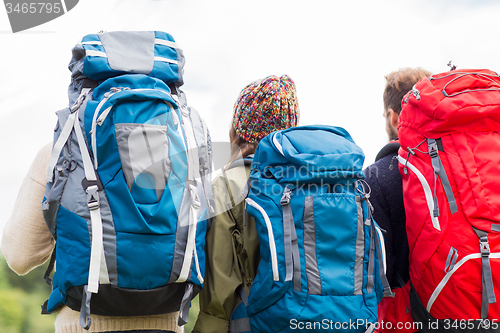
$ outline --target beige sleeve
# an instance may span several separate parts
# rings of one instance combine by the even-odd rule
[[[10,218],[4,227],[1,246],[2,251],[11,269],[20,275],[24,275],[47,261],[51,254],[55,245],[55,242],[45,223],[42,213],[41,204],[44,195],[47,169],[51,154],[52,144],[48,144],[40,150],[32,164],[29,171],[22,184],[19,192]]]

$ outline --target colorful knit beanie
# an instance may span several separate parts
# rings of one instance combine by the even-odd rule
[[[254,81],[242,90],[234,106],[233,125],[238,136],[249,143],[258,143],[263,138],[271,132],[297,126],[299,115],[299,108],[296,93],[295,85],[292,79],[286,75],[279,77],[272,75],[260,80]]]

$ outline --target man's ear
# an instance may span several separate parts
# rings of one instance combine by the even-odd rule
[[[387,110],[389,111],[391,119],[391,124],[397,131],[398,125],[399,115],[392,109]]]

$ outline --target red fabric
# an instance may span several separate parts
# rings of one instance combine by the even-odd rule
[[[486,70],[458,70],[425,78],[415,86],[416,92],[408,94],[402,102],[403,108],[399,121],[399,136],[401,144],[399,154],[405,161],[408,157],[408,148],[418,147],[407,161],[422,173],[432,192],[431,197],[436,192],[440,214],[438,218],[441,230],[437,230],[432,224],[430,212],[421,182],[413,171],[407,168],[405,173],[405,162],[399,165],[403,180],[403,189],[407,223],[407,230],[410,253],[410,277],[423,305],[427,306],[433,292],[446,275],[445,268],[451,248],[458,250],[457,264],[469,255],[480,254],[479,239],[471,227],[487,231],[491,253],[500,253],[500,233],[491,229],[493,224],[500,224],[500,90],[500,78],[493,72]],[[432,306],[430,313],[435,319],[480,319],[482,287],[482,267],[480,258],[468,260],[453,273]],[[452,215],[439,177],[434,192],[434,173],[426,142],[426,138],[441,139],[443,148],[439,155],[449,180],[459,211]],[[489,319],[500,319],[500,259],[490,258],[491,269],[497,302],[489,306]],[[461,91],[465,93],[447,97],[443,94],[444,86],[448,96]],[[477,73],[462,76],[466,72]]]
[[[375,331],[375,333],[383,333],[396,332],[407,333],[418,332],[414,327],[417,327],[413,322],[410,309],[410,299],[409,295],[410,287],[409,281],[403,288],[393,289],[394,297],[384,297],[379,305],[378,316],[379,314],[379,325]]]
[[[485,75],[497,75],[493,72],[488,70],[458,70],[451,72],[447,72],[422,79],[415,87],[420,93],[421,98],[419,101],[412,93],[407,100],[408,95],[402,100],[402,108],[407,110],[406,114],[402,112],[399,121],[399,138],[403,144],[407,136],[400,132],[406,128],[412,128],[418,133],[428,138],[436,138],[453,133],[484,131],[500,131],[500,91],[489,91],[479,90],[469,93],[465,93],[452,97],[445,97],[442,92],[446,85],[445,91],[450,95],[470,89],[500,89],[500,78],[496,77],[490,77]],[[472,71],[481,75],[461,75],[461,73],[472,73]]]

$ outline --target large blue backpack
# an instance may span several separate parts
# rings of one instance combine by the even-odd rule
[[[252,332],[295,332],[299,331],[316,332],[324,331],[363,332],[373,330],[377,321],[378,305],[384,293],[391,293],[385,277],[383,238],[381,231],[371,216],[371,207],[369,203],[369,188],[363,180],[363,153],[344,129],[338,127],[318,126],[304,126],[271,133],[259,143],[254,157],[250,179],[251,185],[249,195],[246,200],[248,213],[255,218],[258,233],[261,259],[256,276],[251,287],[246,308],[249,316]]]
[[[161,32],[111,32],[86,35],[74,49],[71,63],[72,81],[69,91],[70,107],[57,112],[58,122],[55,131],[53,150],[48,170],[46,192],[42,206],[45,220],[56,242],[56,271],[52,280],[53,290],[44,307],[44,312],[53,312],[63,304],[81,312],[80,323],[87,330],[90,326],[90,313],[111,316],[153,315],[180,311],[179,324],[185,324],[190,302],[202,288],[205,263],[204,246],[207,223],[212,207],[210,180],[211,164],[210,138],[206,126],[195,110],[186,106],[184,95],[179,88],[182,83],[183,55],[171,35]]]

